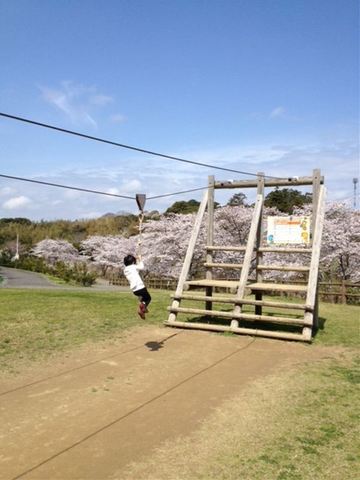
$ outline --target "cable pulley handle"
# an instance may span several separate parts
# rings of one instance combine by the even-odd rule
[[[136,202],[140,211],[142,212],[144,211],[144,207],[146,202],[146,194],[136,194]]]

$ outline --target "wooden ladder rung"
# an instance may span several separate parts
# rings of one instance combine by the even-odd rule
[[[302,292],[306,293],[308,288],[307,285],[294,285],[286,284],[266,283],[253,283],[246,286],[249,288],[255,291],[269,291],[292,292]]]
[[[245,246],[212,246],[208,245],[207,247],[206,245],[206,250],[211,251],[230,251],[243,252],[247,249],[246,248]]]
[[[293,318],[273,316],[265,315],[261,315],[242,313],[226,312],[214,310],[198,309],[182,307],[167,307],[168,311],[175,313],[191,313],[191,314],[226,318],[233,319],[239,319],[253,321],[259,321],[275,323],[296,325],[303,326],[310,326],[313,324],[311,322],[307,322],[304,318]]]
[[[235,327],[231,326],[221,325],[217,325],[204,323],[188,322],[172,321],[168,321],[164,322],[167,326],[183,328],[196,329],[214,331],[225,332],[229,332],[247,335],[256,336],[279,339],[301,341],[310,342],[311,338],[303,334],[292,333],[280,331],[264,330],[256,328]]]
[[[234,296],[230,297],[220,296],[217,295],[215,296],[195,295],[184,293],[178,296],[171,294],[171,298],[178,300],[206,301],[208,302],[230,304],[237,305],[264,306],[278,308],[290,309],[308,311],[314,310],[309,306],[304,304],[300,304],[280,302],[275,302],[262,300],[238,299]]]
[[[291,271],[298,272],[309,272],[310,268],[311,267],[295,265],[291,266],[291,265],[286,266],[276,265],[268,265],[262,264],[257,266],[257,270],[265,270],[282,271],[286,271],[293,272]]]
[[[283,254],[290,253],[308,253],[306,254],[312,253],[312,249],[310,248],[306,248],[286,247],[261,247],[257,250],[260,252],[267,253],[265,252],[278,253],[285,253]]]
[[[208,267],[216,268],[233,269],[239,269],[243,267],[243,264],[231,263],[214,263],[208,262],[203,264],[205,265],[203,266]]]
[[[277,253],[285,253],[283,254],[292,253],[302,253],[307,254],[312,253],[312,249],[306,247],[302,248],[296,247],[261,247],[257,249],[257,251],[264,253],[268,252]],[[244,246],[215,246],[207,245],[206,248],[207,251],[227,251],[244,252],[247,248]],[[256,248],[254,249],[256,252]]]
[[[186,281],[185,283],[186,287],[187,285],[191,286],[208,287],[229,288],[237,288],[238,284],[238,281],[219,280],[201,279],[200,280],[196,280]]]

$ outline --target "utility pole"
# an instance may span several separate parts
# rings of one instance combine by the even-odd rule
[[[355,177],[353,179],[354,189],[354,191],[353,206],[355,210],[357,207],[357,186],[359,178]]]

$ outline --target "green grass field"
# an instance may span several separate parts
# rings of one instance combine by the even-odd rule
[[[124,292],[115,293],[107,292],[51,290],[9,289],[2,289],[0,293],[0,356],[1,368],[11,369],[18,360],[38,360],[49,356],[57,352],[72,349],[87,342],[93,342],[119,338],[125,330],[144,323],[137,314],[137,299],[132,293]],[[155,292],[151,306],[151,313],[147,316],[146,324],[159,324],[163,321],[169,296],[169,292]]]
[[[360,402],[358,392],[360,362],[358,356],[360,307],[322,303],[319,308],[323,327],[308,348],[329,347],[328,358],[307,367],[302,366],[253,383],[237,398],[232,398],[221,409],[210,414],[208,420],[191,435],[174,441],[141,464],[134,465],[129,478],[155,478],[146,476],[150,472],[156,472],[156,480],[172,478],[180,479],[225,480],[351,480],[360,476],[357,454],[359,447]],[[145,323],[136,314],[137,300],[131,293],[121,292],[67,291],[0,289],[0,358],[2,371],[15,371],[18,363],[45,359],[57,352],[73,350],[86,343],[119,339],[126,330]],[[152,291],[153,300],[146,324],[160,325],[167,316],[166,308],[170,301],[170,292]]]
[[[1,309],[0,314],[0,356],[2,368],[10,366],[19,359],[37,359],[46,357],[58,351],[72,349],[86,342],[118,338],[127,329],[145,323],[136,315],[137,300],[131,292],[96,292],[89,290],[80,291],[13,289],[1,289],[0,294]],[[314,344],[353,346],[359,345],[359,307],[327,304],[323,303],[320,307],[320,314],[324,328],[318,332]],[[157,290],[152,292],[153,299],[146,323],[160,325],[167,317],[167,307],[170,302],[170,292]]]

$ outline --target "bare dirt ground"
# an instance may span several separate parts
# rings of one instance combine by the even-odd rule
[[[239,336],[230,337],[213,333],[144,326],[131,332],[121,343],[91,345],[42,364],[34,364],[22,369],[18,375],[2,378],[0,390],[1,431],[0,440],[0,479],[7,479],[107,479],[115,475],[121,479],[121,472],[131,462],[139,462],[164,442],[196,430],[213,411],[254,381],[291,366],[313,361],[331,355],[330,349],[289,342]]]

